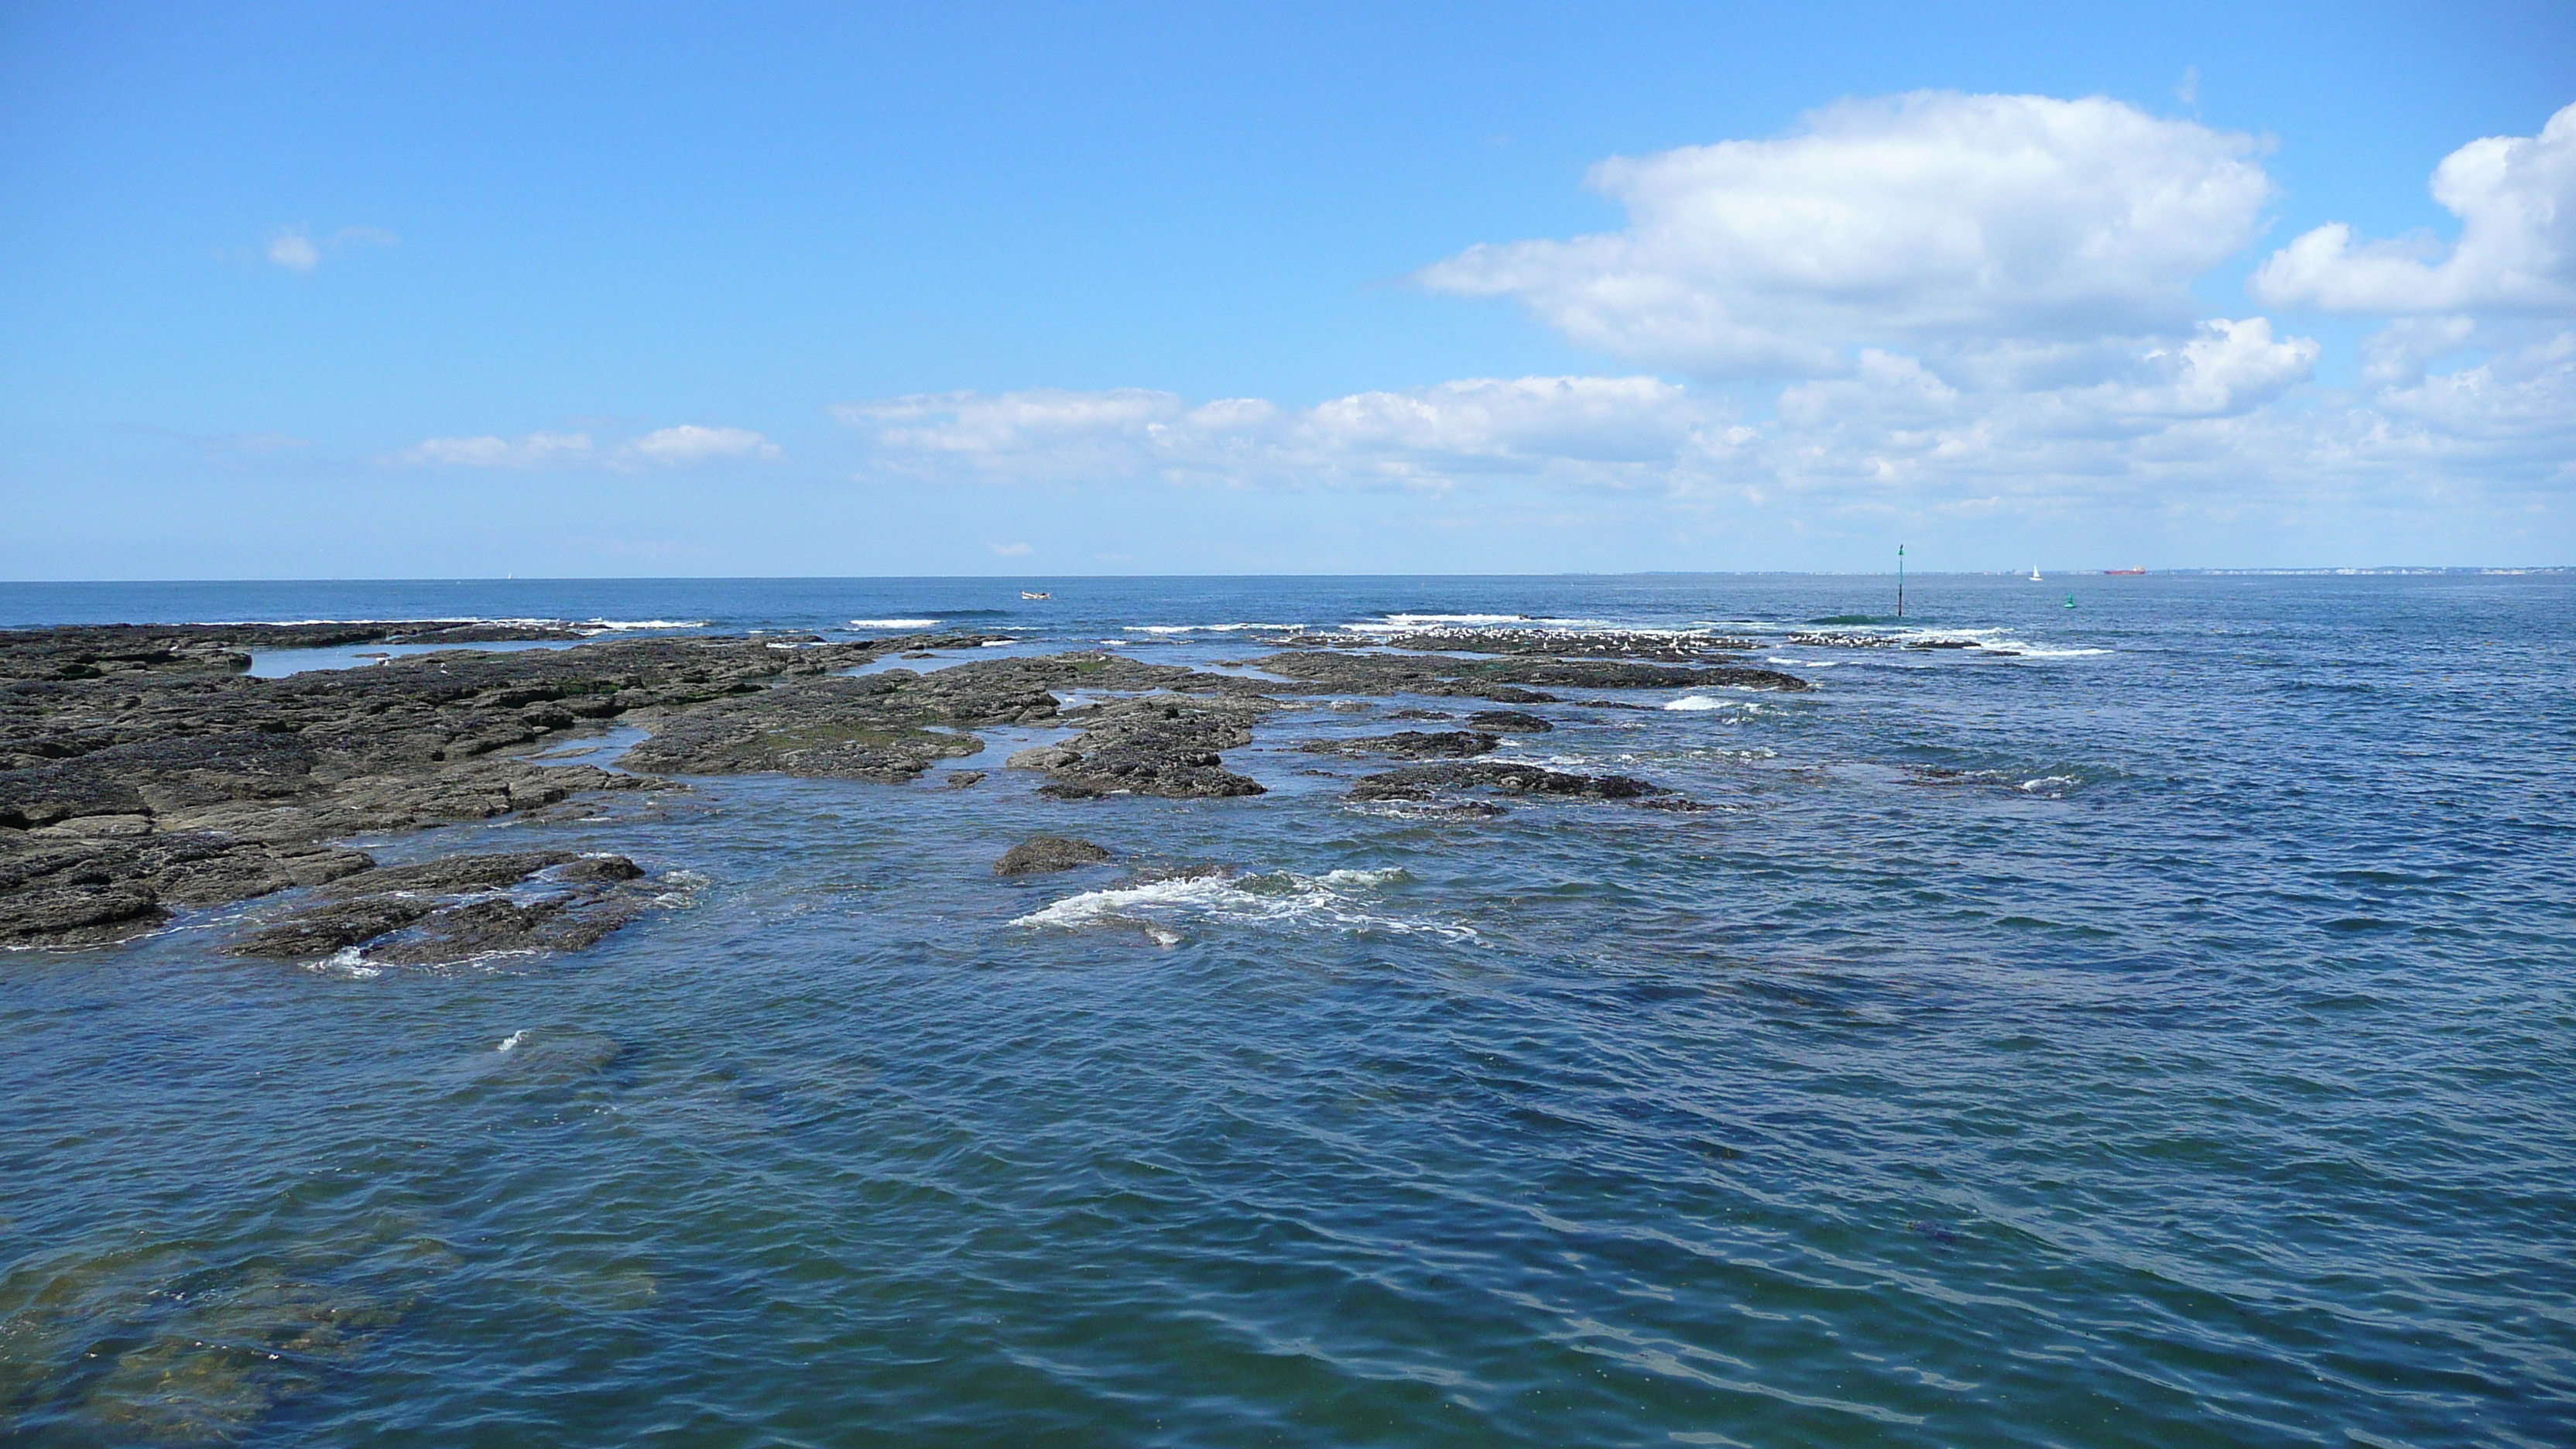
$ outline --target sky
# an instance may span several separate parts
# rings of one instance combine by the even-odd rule
[[[126,5],[0,6],[0,576],[18,579],[1886,570],[1901,542],[1914,569],[2576,564],[2576,3],[2051,5]]]

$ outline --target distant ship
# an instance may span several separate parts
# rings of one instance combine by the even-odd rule
[[[1020,597],[1025,600],[1046,600],[1051,598],[1051,592],[1039,592],[1021,591]]]
[[[2103,573],[2108,576],[2143,576],[2148,572],[2143,566],[2133,568],[2104,570]]]

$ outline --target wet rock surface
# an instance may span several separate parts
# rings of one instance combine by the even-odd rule
[[[1013,847],[995,862],[992,872],[1000,877],[1049,873],[1105,862],[1113,858],[1111,851],[1090,841],[1049,835],[1038,835]]]
[[[1179,799],[1228,798],[1266,793],[1263,785],[1223,767],[1220,751],[1251,743],[1253,722],[1279,706],[1260,698],[1212,699],[1169,693],[1106,702],[1080,711],[1084,732],[1063,744],[1014,754],[1008,767],[1041,770],[1051,777],[1038,793],[1057,799],[1089,799],[1125,793]]]
[[[1432,801],[1439,792],[1486,789],[1509,795],[1536,795],[1605,800],[1625,800],[1672,794],[1666,788],[1630,777],[1614,775],[1589,776],[1556,771],[1531,765],[1481,761],[1413,766],[1365,777],[1354,783],[1346,798],[1358,801]]]
[[[915,778],[937,760],[980,753],[983,743],[973,736],[924,727],[917,713],[893,703],[889,674],[860,679],[830,679],[791,684],[742,700],[706,707],[668,725],[628,752],[623,763],[631,768],[678,774],[777,772],[809,777],[850,778],[898,784]]]
[[[1202,671],[1092,651],[847,673],[892,657],[972,649],[1006,636],[946,631],[834,643],[813,635],[593,639],[546,651],[439,650],[364,667],[258,680],[244,674],[252,649],[581,638],[577,626],[430,620],[358,625],[105,626],[0,632],[0,946],[92,946],[156,928],[176,909],[219,905],[301,887],[330,886],[310,920],[262,927],[257,954],[336,950],[407,930],[443,950],[576,941],[619,914],[600,903],[435,904],[426,913],[386,903],[500,888],[552,869],[562,885],[614,893],[621,881],[560,875],[599,868],[556,857],[500,882],[488,856],[378,870],[370,856],[330,841],[548,809],[593,792],[686,788],[649,774],[779,773],[895,784],[986,748],[976,729],[1076,726],[1074,736],[1010,756],[1009,768],[1041,772],[1045,798],[1227,799],[1265,792],[1224,762],[1272,712],[1414,695],[1519,704],[1555,701],[1542,687],[1610,691],[1727,686],[1803,691],[1806,681],[1771,670],[1538,654],[1510,636],[1478,655],[1291,650],[1251,662],[1269,678]],[[1615,798],[1662,792],[1641,782],[1487,763],[1425,766],[1362,779],[1352,798],[1416,798],[1401,792],[1470,789]],[[1409,731],[1308,746],[1318,753],[1461,762],[1492,751],[1500,734],[1550,729],[1537,714],[1486,709],[1455,731]],[[525,757],[619,722],[648,733],[613,770]],[[944,776],[955,787],[985,779],[978,769]],[[1391,719],[1449,719],[1409,706]],[[1634,655],[1644,636],[1599,647]]]
[[[860,664],[920,643],[974,644],[987,635],[936,635],[849,645],[790,639],[697,638],[599,641],[559,650],[430,652],[369,667],[262,680],[244,675],[251,650],[399,641],[464,630],[545,628],[419,621],[377,625],[111,626],[0,631],[0,945],[78,946],[119,938],[157,925],[173,907],[217,905],[347,876],[375,862],[325,840],[538,810],[584,792],[654,788],[661,782],[584,765],[549,766],[504,753],[631,715],[649,721]]]
[[[1489,753],[1499,746],[1499,737],[1489,733],[1462,730],[1438,732],[1406,731],[1383,736],[1311,741],[1299,747],[1306,753],[1343,755],[1382,755],[1414,759],[1462,759]]]
[[[461,855],[362,872],[331,884],[320,899],[225,947],[226,954],[277,959],[315,959],[355,947],[368,964],[421,965],[495,954],[579,950],[638,917],[652,902],[644,892],[624,888],[646,874],[627,857],[545,851]]]

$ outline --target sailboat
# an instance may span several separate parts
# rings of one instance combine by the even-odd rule
[[[2034,564],[2030,577],[2030,581],[2035,582],[2042,582],[2043,580],[2039,567]]]

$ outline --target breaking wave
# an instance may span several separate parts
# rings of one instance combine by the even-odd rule
[[[1241,924],[1323,928],[1356,932],[1429,935],[1455,940],[1478,939],[1470,927],[1389,916],[1367,908],[1370,894],[1412,879],[1401,867],[1379,870],[1338,869],[1317,877],[1282,871],[1258,875],[1177,877],[1076,894],[1010,921],[1011,926],[1072,932],[1105,929],[1138,931],[1159,945],[1177,945],[1188,939],[1190,929]]]

